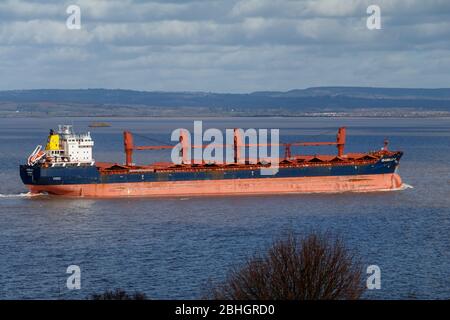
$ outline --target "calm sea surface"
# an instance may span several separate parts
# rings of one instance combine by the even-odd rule
[[[391,149],[403,150],[405,154],[401,162],[400,173],[405,183],[414,187],[400,191],[358,194],[306,195],[153,199],[126,199],[104,200],[55,198],[46,196],[29,197],[20,181],[18,167],[38,143],[44,145],[48,129],[62,123],[73,124],[78,132],[90,131],[95,141],[94,156],[99,161],[124,161],[121,130],[125,129],[169,143],[171,130],[182,127],[192,129],[193,119],[139,119],[50,118],[46,119],[0,119],[0,298],[27,298],[77,299],[112,288],[143,291],[152,299],[198,299],[210,278],[214,281],[222,280],[229,267],[269,245],[274,238],[288,230],[300,234],[313,230],[328,230],[342,235],[349,246],[359,252],[365,265],[377,264],[382,270],[382,290],[367,291],[365,298],[450,298],[450,119],[249,118],[204,119],[204,127],[227,128],[280,128],[281,141],[317,141],[334,139],[336,128],[345,124],[348,128],[348,151],[363,151],[379,149],[385,137],[389,137]],[[66,268],[73,264],[81,267],[81,290],[69,291],[66,287]],[[136,159],[144,163],[169,159],[168,151],[140,152]],[[108,128],[87,128],[91,121],[107,121],[113,125]],[[141,137],[136,137],[136,144],[156,144]],[[334,148],[323,147],[315,152],[335,152]]]

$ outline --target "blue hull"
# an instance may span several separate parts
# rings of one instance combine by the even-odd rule
[[[171,170],[164,170],[152,172],[138,172],[114,173],[102,174],[100,170],[95,166],[80,166],[48,167],[20,165],[20,175],[24,184],[29,185],[55,185],[88,184],[133,183],[145,182],[178,181],[213,180],[240,179],[252,179],[259,178],[264,179],[277,178],[304,177],[370,175],[387,174],[394,173],[402,156],[402,152],[397,152],[392,155],[384,156],[375,162],[367,164],[339,164],[335,163],[302,165],[295,167],[291,167],[280,165],[279,172],[275,175],[262,175],[259,169],[234,169],[227,167],[219,169],[199,169],[195,171]]]

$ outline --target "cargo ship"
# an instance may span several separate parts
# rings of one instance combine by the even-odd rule
[[[279,144],[284,150],[284,157],[278,161],[276,175],[261,175],[261,169],[271,165],[267,161],[251,162],[240,158],[239,148],[247,147],[236,129],[233,144],[234,157],[232,163],[203,162],[199,163],[186,158],[189,153],[181,135],[179,140],[182,145],[180,152],[183,156],[182,164],[170,162],[141,165],[133,164],[133,152],[139,150],[155,150],[170,149],[175,146],[138,146],[133,143],[133,136],[129,131],[123,132],[125,163],[99,162],[94,160],[92,151],[94,142],[89,132],[85,134],[75,134],[71,125],[60,125],[57,130],[51,130],[45,148],[39,145],[28,158],[27,164],[20,166],[21,179],[32,193],[43,193],[51,195],[106,198],[111,197],[147,197],[186,196],[239,195],[322,193],[353,192],[367,192],[397,190],[402,187],[402,181],[397,171],[403,152],[388,150],[388,140],[379,150],[362,153],[345,153],[346,127],[339,128],[335,141],[327,142],[299,142]],[[322,146],[324,145],[336,146],[337,152],[331,155],[292,155],[291,148],[297,146]]]

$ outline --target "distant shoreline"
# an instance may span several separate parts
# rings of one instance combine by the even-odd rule
[[[308,117],[366,117],[389,118],[393,117],[414,118],[450,117],[450,88],[433,89],[381,88],[359,87],[315,87],[304,89],[296,89],[284,92],[274,91],[263,91],[247,93],[180,92],[140,91],[113,89],[45,89],[0,91],[0,117],[78,117],[87,115],[97,117],[187,117]]]
[[[53,114],[28,114],[30,115],[16,114],[0,115],[0,118],[7,119],[7,118],[16,119],[37,118],[35,119],[50,118],[75,118],[98,119],[108,119],[120,118],[124,119],[141,118],[181,119],[196,119],[200,118],[205,119],[232,118],[355,118],[388,119],[393,119],[408,118],[412,119],[431,118],[450,118],[450,112],[418,112],[413,114],[394,114],[387,115],[379,114],[357,114],[345,113],[332,115],[324,114],[315,114],[281,115],[271,114],[273,115],[232,115],[228,114],[208,115],[176,115],[124,115],[120,114],[102,115],[79,115],[75,114],[69,115]]]

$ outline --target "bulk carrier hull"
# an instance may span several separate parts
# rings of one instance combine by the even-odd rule
[[[132,183],[97,184],[88,185],[84,184],[76,185],[28,185],[31,193],[45,193],[64,196],[105,198],[112,197],[149,197],[182,196],[256,195],[273,194],[327,193],[348,192],[367,192],[397,190],[401,189],[402,183],[399,174],[384,174],[380,175],[303,178],[274,178],[267,182],[260,179],[238,180],[224,181],[198,181],[176,182],[154,182]]]
[[[163,165],[151,167],[129,167],[122,165],[101,163],[91,166],[78,166],[50,167],[22,165],[20,171],[22,180],[32,193],[46,193],[56,195],[91,197],[142,197],[220,195],[244,195],[316,193],[359,192],[398,190],[402,185],[402,180],[396,172],[402,152],[383,152],[379,154],[369,154],[356,155],[345,160],[312,158],[306,159],[298,159],[285,163],[281,163],[275,175],[261,175],[261,166],[178,166]]]

